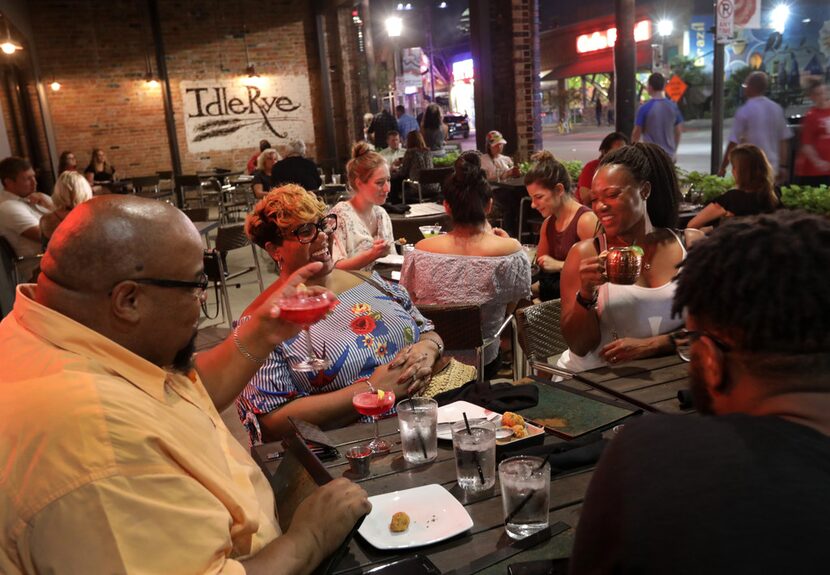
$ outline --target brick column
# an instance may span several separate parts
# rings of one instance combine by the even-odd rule
[[[541,100],[539,76],[540,67],[539,48],[539,19],[538,0],[480,0],[470,4],[472,47],[476,70],[476,124],[478,148],[483,151],[487,131],[500,130],[508,141],[505,153],[524,161],[535,151],[541,149]]]

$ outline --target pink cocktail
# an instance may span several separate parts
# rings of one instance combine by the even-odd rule
[[[289,357],[289,364],[293,370],[307,372],[318,372],[331,366],[331,361],[325,357],[325,350],[321,356],[316,353],[313,347],[310,332],[310,326],[324,318],[338,301],[326,293],[315,294],[298,290],[294,295],[281,298],[278,303],[280,310],[280,317],[285,320],[302,326],[305,332],[307,354],[305,358]]]
[[[371,391],[359,392],[354,395],[352,401],[353,405],[357,411],[363,415],[373,417],[375,437],[367,446],[375,453],[386,453],[390,451],[391,445],[379,437],[378,422],[378,416],[390,410],[395,402],[395,393],[390,391],[379,390],[377,391]]]
[[[316,298],[297,298],[280,301],[281,317],[287,321],[301,325],[305,328],[323,319],[331,308],[331,303],[328,299]]]

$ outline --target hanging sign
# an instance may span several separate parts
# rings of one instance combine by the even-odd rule
[[[716,21],[716,39],[717,43],[724,44],[728,43],[734,35],[734,25],[735,7],[734,0],[717,0],[716,7],[717,16]]]
[[[241,149],[255,147],[259,139],[266,139],[275,144],[297,138],[304,140],[306,144],[313,143],[314,136],[310,88],[307,76],[269,76],[265,78],[254,78],[250,82],[238,79],[191,81],[181,81],[180,86],[183,107],[188,150],[195,153],[207,151]]]

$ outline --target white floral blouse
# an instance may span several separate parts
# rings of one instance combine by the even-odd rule
[[[336,214],[338,218],[337,229],[334,233],[333,252],[333,258],[335,262],[342,259],[347,259],[371,248],[375,239],[384,239],[391,243],[394,239],[391,219],[385,210],[379,206],[372,206],[372,217],[377,224],[377,236],[373,236],[371,232],[355,210],[349,201],[341,201],[332,208],[331,213]],[[375,263],[365,266],[364,270],[371,270]]]

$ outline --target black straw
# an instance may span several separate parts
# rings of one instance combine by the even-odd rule
[[[420,431],[417,427],[413,425],[415,429],[415,433],[418,439],[425,459],[428,459],[427,446],[426,448],[425,440]],[[414,403],[410,399],[409,406],[413,414],[413,424],[415,423],[414,418],[415,412],[415,408]]]
[[[485,484],[485,480],[482,468],[479,459],[477,452],[472,452],[479,476],[480,480],[483,486]],[[468,434],[472,435],[472,431],[470,426],[466,412],[462,412],[463,417]]]
[[[509,523],[528,503],[535,493],[533,490],[522,499],[516,507],[505,519],[505,523]],[[548,462],[553,452],[549,452],[539,467],[534,471],[541,471]]]

